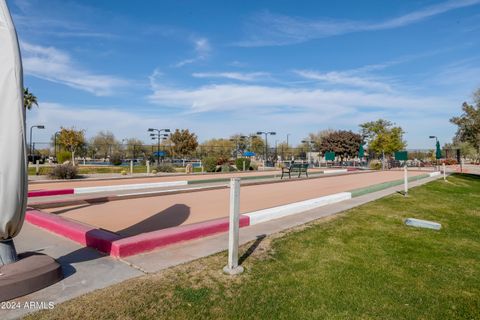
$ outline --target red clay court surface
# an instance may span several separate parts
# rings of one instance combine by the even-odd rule
[[[43,210],[74,220],[127,237],[167,228],[196,223],[227,217],[229,208],[229,189],[224,189],[214,190],[122,200],[100,203],[48,209]],[[241,191],[241,213],[245,213],[310,199],[341,192],[349,191],[382,183],[402,179],[404,172],[398,171],[372,172],[316,179],[292,181],[283,183],[242,186]],[[409,171],[409,178],[426,173],[421,171]]]
[[[167,175],[155,177],[146,177],[122,179],[89,180],[79,180],[64,182],[29,183],[29,191],[42,190],[48,190],[67,189],[87,187],[93,187],[115,185],[137,184],[162,182],[179,181],[222,179],[233,177],[243,177],[281,175],[281,171],[253,171],[249,172],[243,172],[219,174],[203,174],[181,175]],[[321,171],[329,169],[324,168],[320,169],[315,169],[309,170],[309,173],[321,172]]]

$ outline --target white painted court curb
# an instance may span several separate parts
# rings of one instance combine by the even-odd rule
[[[430,173],[429,174],[430,177],[438,176],[442,173],[438,171]]]
[[[94,193],[110,191],[131,190],[146,189],[167,187],[178,186],[183,186],[188,184],[188,181],[173,181],[169,182],[150,183],[140,184],[115,185],[110,186],[88,187],[74,188],[74,194],[79,194]]]
[[[344,173],[349,171],[346,169],[334,169],[332,170],[326,170],[322,173],[326,174],[339,173]]]
[[[343,192],[339,193],[330,195],[317,198],[275,207],[251,212],[243,214],[249,216],[250,220],[250,225],[252,225],[264,222],[271,220],[281,218],[290,215],[296,214],[330,204],[339,202],[353,198],[350,192]]]

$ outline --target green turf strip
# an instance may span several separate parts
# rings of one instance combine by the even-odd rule
[[[356,189],[351,191],[352,197],[356,197],[364,195],[370,193],[375,192],[395,186],[400,185],[404,183],[403,179],[399,180],[398,180],[386,182],[363,188]],[[407,178],[409,182],[415,181],[429,177],[428,173],[417,176]]]
[[[215,179],[206,179],[190,180],[189,179],[188,184],[198,184],[211,183],[222,182],[226,182],[230,181],[231,178],[217,178]],[[281,173],[274,175],[252,176],[245,177],[241,177],[241,181],[250,180],[271,179],[279,178],[281,177]],[[318,175],[324,174],[322,173],[316,172],[314,173],[309,173],[309,176]],[[302,177],[305,177],[305,174],[302,174]],[[292,178],[296,178],[294,175]],[[288,179],[288,174],[286,176]],[[298,172],[297,175],[298,177]]]

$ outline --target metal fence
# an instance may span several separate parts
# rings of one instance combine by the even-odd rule
[[[140,144],[136,145],[116,143],[116,144],[95,145],[87,143],[75,153],[76,157],[81,159],[81,163],[96,165],[110,164],[110,160],[114,155],[118,156],[125,162],[132,160],[137,164],[149,160],[153,162],[158,161],[170,163],[177,166],[184,166],[189,163],[196,163],[209,156],[221,156],[232,161],[236,158],[243,157],[244,152],[251,151],[247,148],[243,149],[222,145],[200,145],[186,157],[176,154],[172,145],[166,144]],[[309,162],[312,166],[321,167],[335,166],[342,167],[350,166],[357,167],[369,167],[371,161],[381,161],[381,155],[372,154],[361,159],[337,156],[335,161],[326,161],[321,153],[310,151],[305,147],[277,147],[269,146],[266,151],[264,148],[253,150],[255,154],[252,159],[263,163],[268,166],[272,166],[293,161],[300,162]],[[28,146],[28,153],[36,156],[29,159],[38,159],[42,162],[49,160],[55,162],[58,152],[66,151],[61,146],[46,142],[35,142]],[[422,167],[434,165],[435,161],[434,150],[408,150],[409,159],[406,165],[414,167]],[[394,160],[393,156],[387,156],[382,164],[386,168],[394,168],[404,165],[403,162]],[[443,150],[444,159],[456,159],[458,155],[456,149]]]

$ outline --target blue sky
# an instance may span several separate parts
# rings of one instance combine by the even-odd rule
[[[283,141],[290,133],[290,141],[298,142],[309,133],[328,128],[358,130],[358,123],[384,118],[404,127],[409,148],[428,148],[434,146],[428,135],[437,135],[443,143],[450,140],[456,129],[447,120],[459,113],[462,101],[471,101],[471,94],[480,84],[480,0],[431,1],[228,1],[105,1],[8,0],[21,42],[26,86],[38,96],[40,107],[28,113],[27,125],[44,123],[48,129],[34,133],[37,141],[46,141],[61,125],[85,129],[88,137],[102,130],[111,130],[119,138],[136,137],[148,142],[147,128],[188,128],[198,134],[200,140],[266,130],[277,132],[276,140]]]

